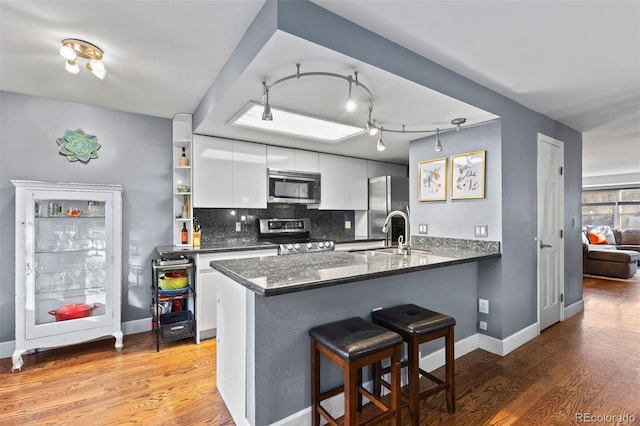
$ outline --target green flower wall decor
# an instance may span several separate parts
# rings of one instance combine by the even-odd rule
[[[81,128],[73,131],[67,130],[63,136],[57,139],[60,154],[66,156],[69,162],[78,161],[86,163],[91,159],[98,158],[97,150],[101,147],[97,140],[96,136],[86,134]]]

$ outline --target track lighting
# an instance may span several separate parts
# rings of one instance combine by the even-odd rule
[[[383,151],[387,148],[386,147],[382,139],[383,128],[380,129],[380,134],[376,147],[378,151]]]
[[[279,79],[270,84],[263,80],[263,95],[265,99],[262,120],[267,121],[273,120],[268,99],[270,89],[286,81],[293,79],[299,79],[310,76],[335,78],[348,81],[349,86],[348,97],[345,106],[346,110],[352,112],[358,107],[352,95],[352,90],[353,86],[365,92],[369,99],[368,115],[366,120],[364,129],[369,135],[373,136],[381,132],[376,146],[378,151],[383,151],[385,147],[382,137],[383,126],[376,124],[376,119],[372,118],[374,106],[374,97],[369,88],[358,80],[358,72],[354,71],[353,76],[349,75],[346,76],[328,72],[312,72],[300,73],[300,63],[296,63],[296,73]],[[405,124],[394,126],[400,128],[385,127],[384,131],[395,133],[408,134],[435,133],[436,137],[435,151],[442,151],[442,145],[439,138],[440,130],[447,131],[455,129],[459,131],[462,125],[467,122],[466,118],[455,118],[450,121],[453,127],[447,128],[423,129],[407,129]],[[349,137],[359,133],[353,133]]]
[[[70,73],[75,74],[79,73],[78,57],[87,60],[86,68],[94,74],[99,79],[104,79],[107,71],[102,60],[104,55],[102,50],[97,46],[85,41],[77,39],[63,39],[62,46],[59,51],[60,55],[66,60],[65,69]]]
[[[461,127],[461,125],[465,123],[466,122],[466,118],[456,118],[451,120],[451,124],[455,126],[456,126],[456,131],[460,131]]]
[[[266,86],[266,81],[263,81],[263,88],[265,97],[265,101],[264,108],[262,115],[262,120],[265,121],[272,121],[273,119],[271,108],[269,102],[269,89],[267,85]]]
[[[443,150],[439,137],[439,130],[437,127],[436,132],[436,139],[435,146],[434,148],[436,152],[439,152]]]

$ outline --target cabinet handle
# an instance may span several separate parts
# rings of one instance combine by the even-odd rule
[[[32,269],[30,263],[26,263],[25,268],[25,272],[26,276],[28,276],[32,273]]]

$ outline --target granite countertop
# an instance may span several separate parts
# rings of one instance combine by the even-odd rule
[[[265,256],[257,258],[224,260],[209,262],[213,268],[261,296],[272,296],[388,276],[502,257],[499,251],[437,247],[426,251],[415,250],[408,256],[379,253],[369,250],[348,252],[341,251],[275,256]]]

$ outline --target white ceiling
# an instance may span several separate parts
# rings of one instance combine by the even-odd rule
[[[445,0],[313,0],[317,4],[531,108],[584,132],[583,176],[640,172],[640,2],[633,0],[477,1]],[[193,112],[263,4],[264,0],[160,1],[141,0],[121,1],[36,1],[0,0],[0,89],[163,117],[172,117],[175,112]],[[382,115],[387,84],[415,91],[410,83],[331,52],[300,44],[287,37],[277,41],[305,51],[303,68],[329,67],[329,71],[349,73],[356,69],[377,98],[376,108]],[[261,78],[275,79],[291,73],[295,55],[271,56],[269,60],[258,56],[230,93],[238,95],[226,100],[217,120],[241,103],[258,98]],[[57,52],[61,39],[68,37],[85,39],[103,47],[108,74],[103,82],[84,70],[74,76],[64,72],[64,62]],[[450,120],[454,110],[483,117],[481,112],[420,87],[420,103],[430,96],[450,105],[441,116],[432,115],[426,125]],[[401,122],[410,119],[410,109],[404,111],[390,99],[387,113],[398,112]],[[386,159],[400,158],[406,147],[385,150]],[[242,138],[254,141],[263,136],[253,133]],[[216,133],[222,135],[226,128],[214,123]],[[300,141],[301,146],[310,148],[309,142]],[[275,89],[272,103],[277,105]]]

